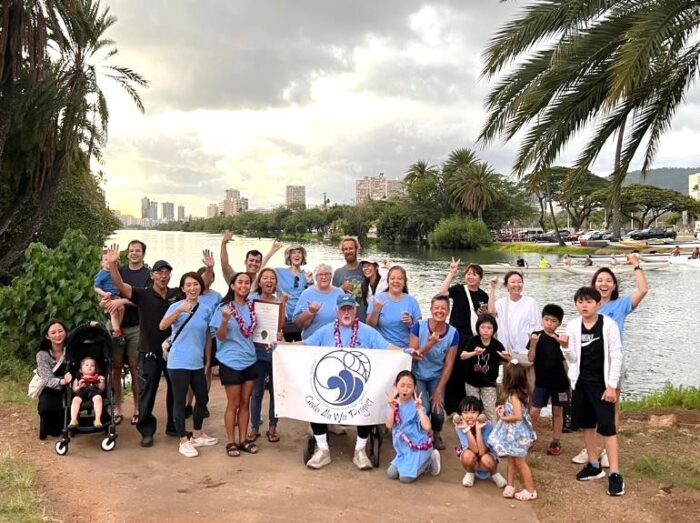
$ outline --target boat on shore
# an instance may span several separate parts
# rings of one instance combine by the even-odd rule
[[[610,243],[608,240],[579,240],[579,244],[583,247],[601,248],[608,247]]]
[[[647,247],[647,242],[642,240],[620,240],[619,243],[622,247],[636,249],[643,249]]]

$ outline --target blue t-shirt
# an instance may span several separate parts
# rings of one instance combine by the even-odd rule
[[[459,333],[453,326],[449,325],[447,331],[424,357],[419,361],[413,361],[412,370],[417,379],[428,381],[440,378],[443,372],[448,351],[459,346]],[[429,320],[424,320],[413,326],[411,333],[419,338],[419,348],[423,347],[428,343],[428,339],[431,333],[429,326]]]
[[[482,430],[482,439],[488,450],[488,452],[495,454],[495,452],[492,446],[488,444],[488,439],[493,429],[493,424],[488,420]],[[456,433],[458,438],[461,449],[465,449],[469,447],[468,438],[466,434],[459,428],[455,428]]]
[[[390,343],[385,339],[372,327],[360,322],[358,329],[358,339],[357,348],[376,349],[389,349]],[[332,347],[336,347],[335,332],[335,322],[324,325],[318,329],[304,341],[305,345]],[[339,330],[342,344],[344,348],[349,348],[352,335],[352,328],[341,326]]]
[[[600,308],[598,312],[612,319],[617,323],[620,333],[620,338],[623,342],[624,323],[627,316],[634,311],[632,304],[632,295],[627,295],[614,300],[612,300]]]
[[[167,369],[197,370],[204,368],[206,346],[209,335],[209,324],[212,313],[210,309],[200,303],[192,317],[179,334],[171,348],[167,363]],[[181,313],[174,322],[171,329],[174,336],[190,315],[186,313]],[[183,300],[171,304],[163,317],[171,315],[179,308]]]
[[[95,275],[94,281],[94,287],[100,289],[105,292],[109,292],[113,297],[120,297],[120,293],[113,280],[109,271],[102,269]]]
[[[283,292],[289,296],[286,308],[286,318],[287,322],[292,322],[295,309],[301,295],[303,291],[309,287],[305,273],[302,271],[298,276],[293,274],[290,267],[282,267],[274,269],[277,275],[278,282],[276,287],[279,291]]]
[[[339,297],[344,295],[343,291],[336,287],[331,287],[329,292],[320,292],[314,287],[309,287],[301,293],[299,300],[294,310],[293,317],[293,321],[296,321],[302,313],[307,312],[310,303],[320,303],[321,307],[309,326],[302,330],[302,339],[305,340],[318,329],[322,326],[332,322],[337,318],[337,301]]]
[[[200,295],[199,300],[200,306],[204,306],[210,309],[212,315],[218,306],[222,299],[221,294],[216,291],[210,289],[207,293]]]
[[[246,338],[242,333],[236,318],[232,316],[228,324],[227,338],[223,341],[217,338],[217,348],[216,357],[219,362],[232,369],[237,370],[243,370],[256,363],[257,359],[252,337]],[[215,333],[222,324],[223,318],[222,311],[224,307],[235,306],[245,325],[250,326],[252,321],[247,301],[243,306],[230,302],[231,303],[222,304],[215,310],[210,322],[210,327]]]
[[[377,329],[388,341],[400,347],[408,347],[410,339],[410,328],[400,321],[404,312],[408,312],[412,317],[414,324],[422,319],[422,315],[419,304],[415,298],[408,294],[402,294],[401,298],[396,301],[392,300],[387,292],[383,292],[376,295],[370,304],[368,310],[368,316],[374,312],[376,302],[379,301],[384,304],[379,314]]]

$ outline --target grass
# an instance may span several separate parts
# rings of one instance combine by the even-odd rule
[[[34,469],[28,464],[18,459],[9,451],[0,452],[0,520],[11,522],[42,522],[47,520],[44,514],[45,508],[37,489]]]
[[[663,390],[653,393],[641,400],[637,401],[626,401],[621,403],[621,410],[624,412],[637,412],[649,409],[660,408],[679,408],[691,410],[700,410],[700,388],[683,386],[677,387],[667,384]]]
[[[700,459],[684,456],[683,460],[670,459],[662,457],[642,455],[632,463],[630,470],[632,476],[639,478],[645,478],[656,482],[663,486],[682,485],[695,490],[700,490]]]
[[[557,254],[557,255],[572,254],[592,254],[596,252],[597,248],[578,247],[568,246],[564,247],[547,245],[535,243],[521,242],[515,242],[513,243],[495,243],[490,246],[481,248],[482,251],[489,252],[524,253]]]

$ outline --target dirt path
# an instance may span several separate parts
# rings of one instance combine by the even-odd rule
[[[537,520],[531,504],[502,499],[498,489],[489,481],[479,481],[471,490],[461,486],[462,471],[451,449],[455,443],[454,434],[446,434],[447,450],[442,452],[443,470],[439,477],[424,476],[414,484],[406,485],[386,479],[384,471],[394,454],[389,441],[382,448],[381,467],[372,471],[358,471],[351,462],[354,436],[336,436],[331,440],[333,463],[321,471],[308,470],[302,463],[302,448],[306,440],[304,423],[286,420],[280,422],[281,443],[271,444],[264,437],[259,441],[260,453],[254,456],[245,454],[238,459],[225,456],[223,444],[203,449],[197,459],[187,459],[177,454],[177,440],[158,433],[154,448],[140,448],[137,431],[125,421],[121,426],[117,448],[109,453],[99,450],[99,436],[92,435],[73,438],[67,457],[55,455],[52,438],[43,443],[37,439],[37,418],[10,406],[1,406],[0,413],[15,422],[0,426],[3,442],[12,442],[12,450],[37,466],[41,489],[48,499],[54,518],[69,522],[176,521],[315,521],[356,521],[362,518],[385,521],[459,521],[476,515],[480,521],[516,521],[524,523]],[[225,401],[222,388],[216,384],[212,387],[211,414],[204,427],[209,434],[224,439],[223,416]],[[159,398],[159,420],[163,420],[164,398]],[[132,414],[128,401],[125,414]]]

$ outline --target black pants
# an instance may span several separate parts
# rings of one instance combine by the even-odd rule
[[[141,386],[139,402],[139,421],[137,425],[137,429],[142,436],[154,436],[157,429],[157,420],[153,413],[154,405],[158,390],[161,375],[165,376],[167,388],[166,395],[166,415],[167,419],[166,428],[167,432],[175,431],[172,419],[173,405],[172,387],[170,381],[169,375],[166,371],[166,362],[159,353],[159,355],[140,353],[139,373],[141,382]]]
[[[42,440],[49,436],[61,436],[64,424],[64,411],[63,400],[65,392],[63,389],[54,389],[45,387],[38,399],[38,413],[40,417],[40,423],[39,436]]]
[[[311,427],[314,435],[320,436],[328,433],[328,424],[311,423]],[[372,425],[368,426],[357,426],[357,434],[359,438],[365,439],[369,437],[371,431]]]
[[[178,436],[182,438],[186,436],[185,420],[185,409],[188,391],[191,385],[196,400],[193,411],[193,424],[194,430],[201,430],[205,412],[208,402],[208,397],[206,377],[203,369],[194,370],[174,369],[169,369],[168,372],[172,389],[173,403],[173,410],[172,414],[175,430]]]

